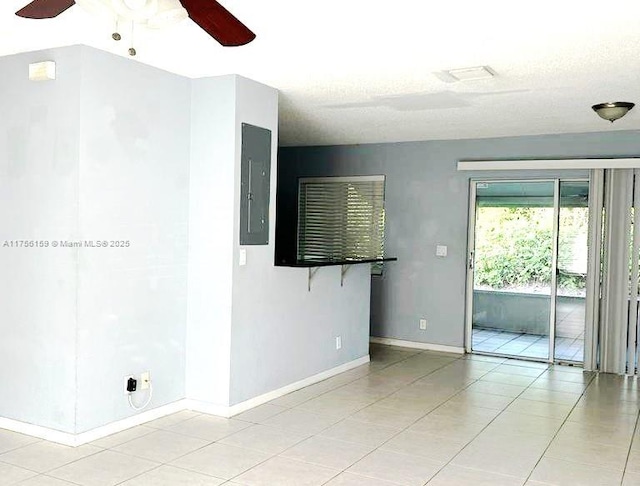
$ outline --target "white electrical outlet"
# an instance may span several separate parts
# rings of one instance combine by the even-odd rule
[[[150,386],[150,382],[151,380],[150,375],[150,371],[146,371],[141,374],[140,381],[140,389],[143,390],[148,389]]]
[[[420,330],[426,330],[427,328],[427,320],[423,318],[422,317],[419,321],[419,326]]]
[[[341,336],[337,336],[336,339],[336,350],[340,350],[342,346],[342,343]]]

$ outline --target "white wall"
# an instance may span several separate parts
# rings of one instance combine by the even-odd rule
[[[247,253],[247,266],[239,266],[239,208],[241,137],[236,138],[235,171],[235,193],[233,279],[233,316],[231,330],[231,381],[230,404],[233,405],[356,359],[368,355],[370,274],[369,265],[353,265],[346,276],[344,287],[340,287],[340,267],[320,268],[312,283],[312,292],[308,291],[308,269],[274,267],[278,123],[278,92],[274,89],[242,77],[237,77],[237,101],[236,130],[246,123],[272,130],[272,152],[269,245],[243,246]],[[335,336],[342,336],[342,350],[335,350]]]
[[[229,381],[231,326],[234,188],[235,126],[235,109],[236,87],[235,76],[218,77],[194,80],[192,92],[190,194],[189,223],[189,265],[186,392],[188,398],[221,406],[227,406],[229,401]]]
[[[0,58],[0,105],[2,114],[0,123],[0,416],[68,432],[74,431],[76,387],[75,367],[76,355],[76,268],[78,252],[71,248],[6,248],[3,242],[13,240],[45,240],[76,239],[78,223],[78,152],[79,128],[80,49],[73,47]],[[57,81],[28,82],[28,63],[54,59],[59,67]]]
[[[82,432],[134,414],[122,392],[124,375],[150,370],[154,388],[152,408],[184,398],[187,280],[190,126],[190,81],[184,78],[90,48],[83,47],[79,195],[79,216],[80,236],[84,240],[129,241],[129,248],[85,248],[79,252],[78,315],[78,377],[77,432]],[[140,391],[135,398],[142,401],[145,393]]]

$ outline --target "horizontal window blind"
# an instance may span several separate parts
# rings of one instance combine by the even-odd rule
[[[384,176],[351,177],[350,178],[336,177],[301,179],[299,187],[298,240],[298,261],[324,261],[359,260],[383,258],[384,254],[385,215],[384,202]]]

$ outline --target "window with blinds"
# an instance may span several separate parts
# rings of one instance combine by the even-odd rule
[[[321,262],[334,261],[375,259],[384,257],[385,214],[384,203],[384,192],[385,180],[384,176],[360,176],[348,177],[302,178],[299,182],[298,229],[297,257],[299,261],[317,261]]]

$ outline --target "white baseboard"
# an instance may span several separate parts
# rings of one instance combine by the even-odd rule
[[[205,402],[193,400],[187,400],[187,405],[190,410],[217,415],[224,417],[232,417],[253,408],[290,393],[327,379],[334,376],[370,362],[370,356],[368,355],[325,371],[299,381],[245,401],[232,406],[226,407]]]
[[[85,444],[113,434],[145,423],[186,409],[185,399],[182,399],[175,402],[153,409],[141,413],[77,435],[76,436],[77,445]]]
[[[408,341],[391,338],[374,337],[370,337],[370,342],[380,344],[417,349],[442,352],[460,354],[464,354],[465,350],[464,347],[449,346],[437,344]]]
[[[15,420],[0,417],[0,428],[28,435],[49,441],[69,446],[76,447],[150,421],[180,411],[185,410],[185,400],[180,400],[103,426],[79,434],[73,434]]]
[[[6,418],[0,417],[0,428],[24,434],[69,446],[76,446],[75,439],[75,434],[67,433],[48,428],[27,423]]]
[[[231,417],[272,400],[362,365],[370,362],[370,355],[363,357],[333,368],[267,393],[232,406],[223,406],[195,400],[184,399],[153,409],[132,416],[79,434],[73,434],[15,420],[0,417],[0,428],[28,435],[64,445],[74,447],[79,446],[168,415],[185,410],[191,410],[223,417]]]

